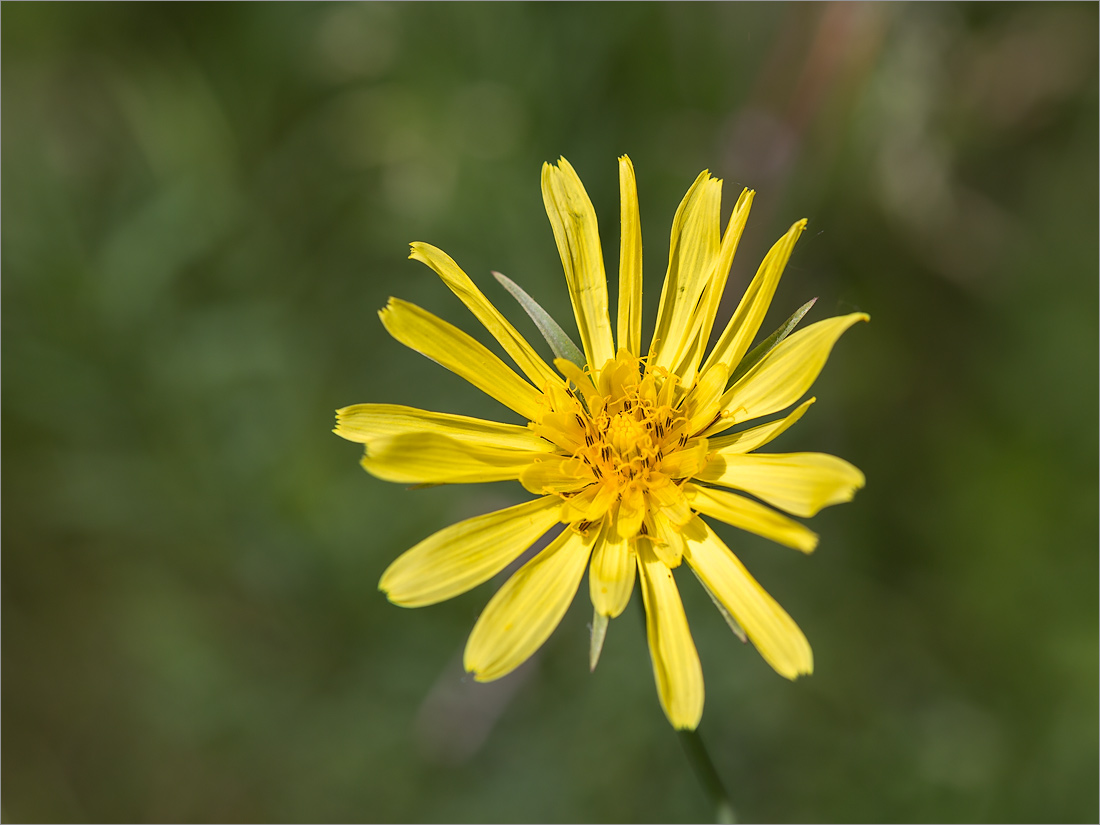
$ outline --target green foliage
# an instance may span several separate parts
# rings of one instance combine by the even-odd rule
[[[716,329],[720,329],[771,243],[798,218],[809,217],[764,329],[816,294],[821,317],[864,309],[874,320],[843,338],[813,391],[819,402],[774,448],[833,452],[856,463],[869,480],[854,502],[813,519],[822,543],[810,559],[729,529],[720,532],[806,632],[815,650],[815,675],[789,684],[734,638],[689,574],[676,572],[706,673],[707,701],[701,732],[742,819],[785,821],[1096,821],[1098,752],[1097,8],[1095,4],[4,4],[2,9],[3,663],[3,814],[12,821],[702,821],[712,812],[659,708],[637,617],[613,621],[595,673],[587,669],[589,610],[580,598],[533,664],[490,686],[463,679],[458,652],[496,583],[434,608],[400,611],[375,590],[380,573],[399,552],[453,521],[527,498],[517,484],[408,490],[372,479],[358,467],[358,448],[331,435],[332,410],[356,402],[388,402],[514,420],[494,402],[387,337],[375,314],[391,294],[419,303],[489,342],[427,267],[404,260],[410,240],[442,247],[481,284],[492,270],[518,273],[554,319],[572,315],[539,188],[540,164],[564,154],[578,170],[599,213],[609,273],[618,259],[617,155],[629,152],[638,174],[646,269],[644,319],[655,318],[671,215],[701,168],[726,179],[726,213],[744,184],[758,191]]]

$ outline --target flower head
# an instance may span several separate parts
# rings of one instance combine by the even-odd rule
[[[608,621],[623,612],[637,581],[642,592],[651,657],[661,705],[676,729],[695,729],[702,714],[704,692],[701,668],[672,571],[686,562],[733,626],[779,674],[791,679],[813,670],[811,647],[794,621],[763,589],[700,516],[705,515],[807,553],[816,547],[817,535],[772,507],[803,518],[850,498],[865,481],[861,471],[839,458],[819,453],[755,453],[804,415],[813,397],[779,419],[732,431],[734,427],[788,409],[808,391],[841,333],[867,316],[862,312],[831,318],[791,333],[806,306],[775,334],[749,351],[805,220],[797,223],[773,247],[708,355],[705,350],[754,192],[743,190],[723,234],[720,225],[721,182],[703,171],[689,189],[674,217],[668,267],[651,345],[641,349],[642,250],[634,170],[626,156],[620,158],[621,238],[617,323],[613,335],[603,260],[594,208],[570,163],[543,166],[542,188],[579,329],[584,364],[560,358],[548,365],[445,252],[414,242],[411,257],[429,265],[496,339],[525,377],[465,333],[413,304],[393,298],[379,316],[394,338],[453,371],[527,420],[523,426],[386,404],[361,404],[338,410],[336,434],[366,445],[362,465],[380,479],[409,484],[518,480],[536,499],[441,529],[403,554],[385,571],[379,586],[395,604],[412,607],[436,603],[461,594],[501,572],[556,523],[567,527],[501,586],[477,621],[465,648],[464,665],[481,682],[500,678],[531,656],[556,628],[582,582],[586,566],[594,615],[593,667]]]

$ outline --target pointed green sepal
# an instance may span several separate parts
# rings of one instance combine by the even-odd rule
[[[754,367],[776,346],[792,332],[804,316],[815,303],[818,298],[814,298],[802,306],[778,329],[752,349],[740,362],[730,377],[727,386],[731,386]]]
[[[591,628],[590,653],[590,672],[594,672],[598,663],[606,635],[607,629],[609,622],[609,617],[600,613],[595,610]]]
[[[527,313],[550,346],[555,356],[569,361],[584,369],[585,359],[580,350],[559,325],[534,299],[519,286],[500,272],[492,271],[493,275],[509,292]]]

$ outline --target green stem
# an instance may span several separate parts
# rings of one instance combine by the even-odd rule
[[[715,821],[719,823],[733,824],[736,820],[732,804],[710,756],[697,730],[682,730],[677,732],[688,760],[715,807]]]
[[[697,730],[678,730],[677,733],[687,758],[714,807],[715,822],[724,825],[733,825],[737,822],[732,803],[710,756]],[[646,622],[644,609],[639,612],[644,627]]]

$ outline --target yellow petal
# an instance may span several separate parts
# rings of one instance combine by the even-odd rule
[[[422,541],[396,559],[383,574],[378,586],[393,603],[407,607],[416,607],[438,603],[470,590],[498,573],[517,558],[537,539],[558,521],[561,500],[554,496],[548,496],[459,522],[443,529]]]
[[[804,230],[807,222],[803,219],[791,226],[785,236],[775,243],[766,256],[706,362],[707,367],[717,363],[723,363],[732,370],[746,353],[766,314],[778,283],[798,239]]]
[[[785,417],[781,419],[744,430],[731,435],[708,439],[712,452],[746,453],[757,449],[773,440],[799,420],[817,398],[810,398]],[[720,424],[716,424],[713,429],[726,429]]]
[[[634,482],[625,487],[621,493],[616,522],[616,530],[621,537],[629,540],[638,534],[647,511],[644,491],[641,484]]]
[[[465,648],[464,667],[479,681],[490,681],[506,675],[525,661],[543,644],[560,622],[578,589],[596,531],[585,537],[572,530],[566,530],[547,547],[516,572],[493,597],[476,623]]]
[[[808,390],[823,368],[834,344],[845,331],[857,322],[870,320],[866,313],[852,313],[818,322],[792,334],[778,345],[724,394],[721,400],[722,409],[731,413],[731,418],[727,419],[729,427],[737,420],[753,419],[779,411],[793,404]]]
[[[614,359],[606,363],[600,368],[596,384],[597,391],[604,396],[621,397],[625,392],[634,390],[639,384],[639,360],[637,356],[624,348],[620,348]]]
[[[793,620],[763,589],[745,569],[741,563],[701,519],[695,519],[685,534],[686,543],[684,559],[695,571],[706,586],[731,614],[766,661],[781,675],[789,679],[813,672],[812,652],[806,638]]]
[[[581,182],[574,169],[564,158],[560,158],[557,167],[544,163],[542,173],[543,199],[562,261],[587,363],[597,368],[614,356],[614,351],[608,307],[606,279],[595,211]]]
[[[781,509],[801,517],[810,517],[826,506],[850,501],[858,488],[864,487],[865,479],[863,473],[848,462],[827,453],[746,454],[718,453],[713,455],[705,468],[696,476],[697,480],[715,483],[745,491]]]
[[[557,358],[553,362],[563,376],[573,383],[587,403],[595,403],[600,395],[593,382],[590,374],[580,367],[565,359]]]
[[[682,406],[684,414],[689,418],[687,431],[691,436],[708,427],[719,413],[721,408],[719,402],[726,387],[728,376],[728,370],[724,364],[716,364],[705,371],[686,396]]]
[[[465,379],[476,387],[529,420],[536,420],[543,410],[542,394],[478,342],[459,329],[415,305],[392,297],[387,307],[379,313],[383,325],[396,340],[419,352]]]
[[[703,171],[688,191],[675,216],[670,241],[669,263],[662,292],[650,355],[649,367],[673,367],[681,350],[687,346],[700,296],[717,260],[720,249],[720,222],[721,182]]]
[[[570,492],[579,490],[595,481],[591,468],[579,459],[571,457],[553,456],[529,465],[520,474],[519,479],[524,488],[535,494]]]
[[[612,525],[607,525],[596,544],[592,555],[589,579],[591,600],[596,611],[611,618],[619,616],[629,602],[635,579],[635,564],[628,540],[619,535]]]
[[[688,442],[683,449],[671,453],[663,458],[658,468],[661,473],[672,479],[680,479],[694,476],[706,465],[708,458],[708,452],[709,448],[707,439],[699,438]]]
[[[647,523],[650,545],[662,563],[672,570],[681,564],[684,545],[684,540],[680,532],[680,528],[672,523],[658,511],[650,514]]]
[[[564,523],[573,523],[583,521],[594,523],[598,522],[604,517],[615,502],[616,492],[614,486],[602,484],[592,484],[585,488],[575,495],[566,499],[561,514],[561,518]]]
[[[703,352],[709,341],[714,322],[738,245],[748,218],[755,192],[746,188],[742,192],[731,214],[726,231],[722,238],[720,251],[712,276],[707,279],[695,319],[695,327],[690,337],[691,346],[684,351],[673,370],[687,379],[696,372]]]
[[[642,271],[642,249],[639,210],[636,181],[633,166],[628,156],[624,155],[619,160],[621,235],[619,270],[619,288],[617,334],[618,348],[624,348],[636,355],[641,353]]]
[[[368,443],[361,464],[370,474],[387,481],[408,484],[474,483],[515,479],[538,458],[544,457],[546,452],[481,446],[464,442],[431,432],[381,437]]]
[[[694,516],[679,485],[671,482],[662,484],[652,483],[646,488],[646,494],[650,501],[650,507],[659,511],[670,521],[677,526],[682,526],[691,520]]]
[[[747,498],[727,492],[689,484],[684,489],[692,508],[701,513],[711,516],[731,525],[806,553],[812,552],[818,544],[818,536],[803,525],[777,513],[773,510]]]
[[[389,404],[358,404],[337,410],[337,426],[333,432],[347,440],[366,444],[383,437],[427,432],[449,437],[468,445],[532,451],[549,452],[555,449],[554,445],[538,436],[528,428],[458,415],[426,411],[406,406]]]
[[[704,685],[701,667],[678,591],[671,571],[657,557],[645,539],[638,541],[637,561],[646,616],[647,636],[658,693],[663,710],[675,729],[694,730],[699,724],[704,706]]]
[[[410,258],[423,262],[435,271],[449,288],[455,293],[500,344],[518,366],[539,389],[543,388],[547,382],[561,383],[561,379],[475,285],[465,272],[444,252],[428,244],[416,242],[411,244],[412,251]]]

